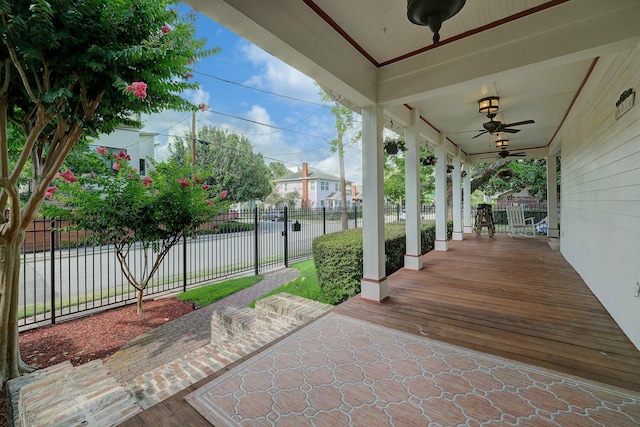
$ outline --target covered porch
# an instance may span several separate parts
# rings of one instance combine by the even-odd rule
[[[626,415],[613,411],[605,420],[626,421],[630,426],[640,415],[640,354],[557,249],[555,239],[497,236],[491,239],[483,235],[451,242],[447,252],[432,251],[423,257],[424,267],[421,271],[402,269],[388,278],[391,298],[383,304],[368,303],[357,296],[335,308],[329,315],[347,319],[369,328],[383,327],[385,333],[396,333],[407,339],[429,339],[435,345],[450,345],[486,354],[488,358],[496,357],[519,363],[551,370],[570,379],[576,376],[598,382],[596,394],[606,400],[621,393],[629,400],[619,407]],[[202,397],[231,386],[228,382],[219,385],[213,381],[241,378],[276,351],[280,351],[301,333],[314,333],[327,327],[325,317],[255,352],[127,421],[124,426],[212,425],[184,398],[191,394]],[[305,388],[296,383],[296,373],[304,372],[308,379],[309,361],[295,358],[268,368],[264,375],[255,377],[251,383],[275,381],[281,373],[289,381],[268,392],[255,394],[243,411],[245,417],[255,416],[259,406],[255,397],[280,396],[280,406],[264,405],[265,414],[277,408],[283,416],[296,401],[295,393],[285,396],[277,393]],[[342,367],[324,358],[318,339],[297,341],[297,351],[302,355],[317,355],[316,368],[325,368],[335,372],[350,366],[381,363],[398,368],[402,363],[390,363],[384,355],[372,360],[356,360]],[[403,394],[410,403],[412,390],[406,387],[405,376],[394,376],[385,382],[386,393]],[[305,401],[310,407],[320,408],[327,404],[328,393],[309,393]],[[443,391],[446,396],[469,394],[459,389],[460,383],[452,379],[465,376],[455,375],[439,387],[452,387]],[[350,407],[333,407],[332,426],[348,414],[353,424],[358,425]],[[562,415],[583,417],[586,413],[583,398],[576,394],[571,411]],[[531,399],[526,408],[554,412],[544,407],[549,397],[541,394],[539,400]],[[341,388],[343,395],[366,400],[362,389],[356,384],[352,390],[345,386]],[[459,399],[455,407],[470,414],[477,406],[477,401]],[[449,351],[441,360],[453,366],[460,355]],[[500,394],[487,393],[482,400],[497,400],[489,406],[505,404],[497,401]],[[404,419],[418,424],[425,419],[414,413],[416,418]],[[435,401],[420,405],[429,410],[437,407]],[[373,407],[368,407],[368,415],[382,414]],[[320,384],[310,390],[330,390]],[[413,348],[420,352],[425,346],[419,345]],[[369,385],[375,394],[377,385]],[[377,347],[364,344],[363,349]],[[525,396],[524,387],[517,392]],[[360,334],[352,334],[351,338],[357,339]],[[321,342],[330,344],[326,337]],[[539,419],[533,425],[542,425]]]

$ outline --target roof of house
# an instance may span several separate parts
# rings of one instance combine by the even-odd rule
[[[314,168],[308,167],[308,179],[313,180],[340,181],[340,177],[327,173],[318,170]],[[297,172],[292,172],[285,176],[281,178],[274,180],[275,182],[302,181],[302,171],[298,170]],[[353,182],[347,180],[345,183],[350,184]]]

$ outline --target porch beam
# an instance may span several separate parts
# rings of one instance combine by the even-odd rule
[[[362,141],[363,149],[362,153],[363,169],[363,200],[362,205],[364,214],[362,228],[367,231],[363,234],[363,277],[361,281],[361,298],[367,300],[375,302],[382,302],[388,298],[387,279],[385,275],[384,215],[383,166],[384,161],[382,136],[383,130],[383,110],[381,106],[373,105],[362,108]]]
[[[434,147],[434,156],[438,159],[435,166],[435,182],[436,194],[435,199],[436,221],[436,231],[435,250],[444,251],[448,250],[447,231],[447,199],[446,176],[446,170],[447,154],[445,148],[446,138],[444,134],[440,134],[440,139],[439,144]]]
[[[405,129],[405,145],[407,150],[404,154],[405,160],[405,215],[406,237],[406,253],[404,259],[404,266],[409,269],[416,270],[421,270],[423,266],[421,249],[420,186],[420,168],[419,164],[420,150],[418,136],[419,111],[415,108],[412,112],[411,125]]]
[[[556,172],[557,166],[557,158],[554,154],[547,157],[547,206],[548,216],[547,214],[548,229],[547,236],[556,238],[560,236],[557,223],[558,223],[558,211],[557,188],[557,176]]]

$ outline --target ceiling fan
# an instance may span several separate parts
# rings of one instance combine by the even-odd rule
[[[519,157],[526,156],[526,153],[524,152],[513,153],[505,149],[499,152],[498,153],[498,157],[503,159],[507,157]]]
[[[512,129],[513,127],[536,123],[534,120],[528,120],[506,124],[499,121],[494,120],[490,117],[490,121],[483,123],[484,130],[479,130],[477,135],[474,136],[470,139],[474,139],[478,137],[487,133],[516,133],[520,131],[520,129]]]

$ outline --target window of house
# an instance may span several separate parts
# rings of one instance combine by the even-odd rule
[[[329,189],[329,182],[325,181],[321,181],[320,184],[320,189],[324,191],[328,191]]]
[[[286,183],[283,184],[284,190],[286,193],[288,190],[288,184]]]
[[[340,183],[335,183],[335,190],[333,191],[340,191]]]
[[[324,200],[320,200],[320,206],[323,207],[325,206],[325,202]]]
[[[144,159],[139,159],[139,172],[142,176],[146,175],[146,160]]]
[[[316,190],[316,183],[315,181],[311,181],[310,184],[310,189],[314,191]]]

